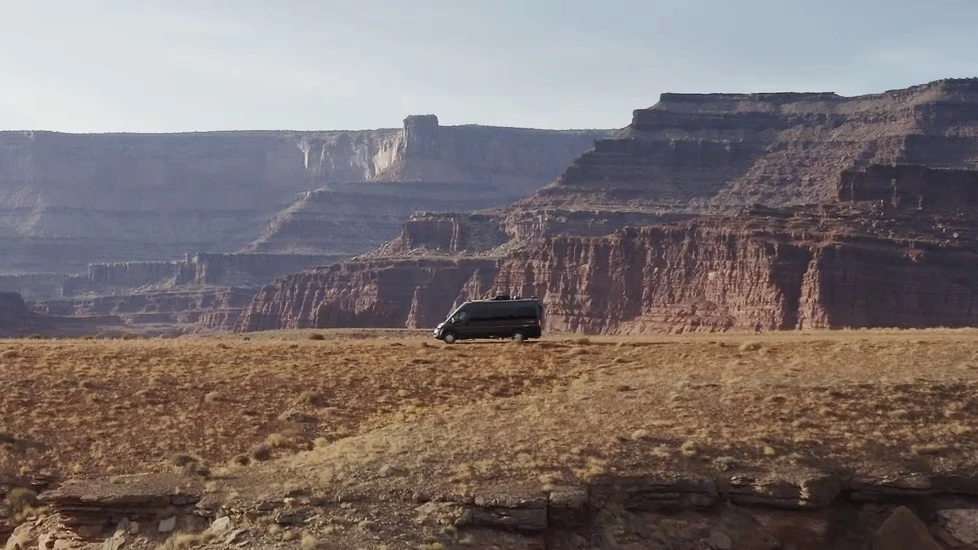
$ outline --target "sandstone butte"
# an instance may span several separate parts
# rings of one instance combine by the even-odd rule
[[[769,330],[856,327],[978,326],[978,79],[954,79],[858,97],[842,97],[834,93],[664,94],[653,107],[634,111],[632,123],[579,156],[551,185],[509,205],[466,214],[416,213],[403,225],[400,236],[361,258],[278,278],[259,292],[236,323],[239,331],[319,327],[431,327],[462,300],[499,293],[541,297],[546,305],[548,330],[606,334],[631,334],[660,331]]]
[[[129,327],[178,326],[187,328],[231,326],[260,287],[280,276],[370,251],[396,236],[403,221],[415,210],[471,210],[508,204],[546,185],[608,130],[557,131],[470,125],[441,127],[435,115],[407,116],[401,128],[357,131],[290,132],[219,132],[180,134],[65,134],[50,132],[0,132],[0,290],[21,293],[35,311],[59,316],[121,318]]]

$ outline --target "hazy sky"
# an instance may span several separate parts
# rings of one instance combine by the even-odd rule
[[[846,95],[877,92],[947,77],[978,76],[978,0],[965,0],[463,0],[0,0],[0,129],[47,129],[76,132],[235,129],[316,129],[398,127],[406,114],[435,113],[444,125],[469,123],[558,128],[622,127],[629,122],[632,109],[653,105],[661,92],[756,91],[834,91]]]

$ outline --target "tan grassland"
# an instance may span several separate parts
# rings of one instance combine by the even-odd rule
[[[630,480],[734,476],[791,478],[817,472],[850,478],[949,473],[973,478],[978,469],[978,330],[924,330],[581,338],[554,336],[520,345],[509,342],[440,344],[419,331],[290,331],[242,336],[112,340],[0,340],[0,480],[50,478],[64,490],[100,500],[116,494],[196,493],[221,510],[231,510],[241,543],[256,548],[537,548],[526,539],[496,531],[456,530],[464,502],[511,502],[580,487],[600,487]],[[184,516],[173,534],[132,534],[130,548],[223,548],[231,546],[192,516]],[[678,520],[643,515],[623,536],[692,541],[708,536],[709,515]],[[33,493],[10,491],[3,507],[6,526],[23,523],[14,536],[32,540],[59,521],[36,509]],[[628,514],[609,509],[594,521],[631,521]],[[284,518],[301,512],[307,518],[297,525]],[[71,548],[102,548],[98,540]]]
[[[343,454],[351,462],[393,460],[380,449],[359,455],[337,443],[376,432],[390,442],[401,425],[419,426],[434,441],[451,441],[451,468],[462,485],[522,472],[546,483],[618,470],[658,468],[676,470],[809,465],[822,468],[972,471],[978,463],[975,442],[978,418],[978,332],[969,330],[931,330],[671,336],[651,338],[550,338],[521,345],[505,342],[444,344],[396,331],[353,339],[350,332],[320,332],[321,341],[304,332],[242,337],[159,340],[0,340],[0,473],[16,476],[91,477],[141,472],[190,471],[205,475],[216,468],[242,468],[305,450]],[[431,459],[443,459],[430,444]]]

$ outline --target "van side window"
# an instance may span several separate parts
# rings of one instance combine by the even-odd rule
[[[468,320],[473,321],[482,321],[489,320],[492,316],[492,307],[484,304],[474,303],[469,306],[466,310],[468,313]]]
[[[536,318],[536,308],[532,306],[521,306],[515,313],[515,317],[519,319],[532,319]]]

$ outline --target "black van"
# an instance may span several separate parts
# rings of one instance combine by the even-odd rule
[[[444,322],[440,323],[434,330],[434,337],[450,344],[462,339],[511,338],[519,342],[532,338],[540,338],[542,334],[543,310],[541,302],[534,298],[525,299],[507,296],[498,296],[492,299],[467,301],[455,309]]]

